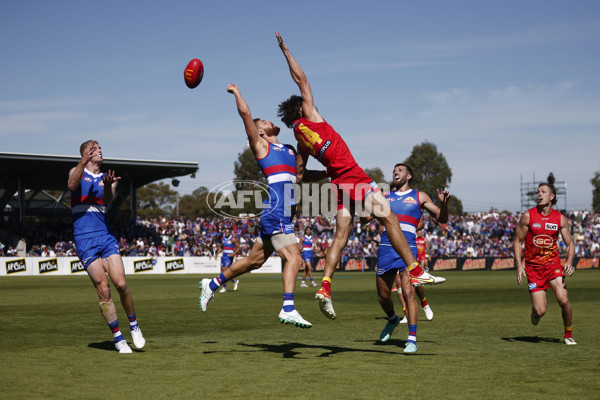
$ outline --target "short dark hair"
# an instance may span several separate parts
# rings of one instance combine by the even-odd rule
[[[404,163],[397,163],[394,167],[394,169],[400,166],[404,166],[408,172],[411,176],[411,177],[408,181],[409,183],[409,185],[412,180],[412,178],[414,175],[411,167],[408,165]]]
[[[546,182],[543,182],[538,185],[538,189],[543,186],[545,186],[549,188],[554,196],[553,200],[552,201],[552,205],[556,205],[557,204],[556,189],[554,185],[550,183]]]
[[[286,100],[279,104],[277,114],[277,116],[281,118],[281,120],[288,128],[292,128],[295,121],[301,118],[301,114],[300,109],[302,105],[303,100],[301,96],[296,95],[292,95]]]
[[[81,144],[80,149],[80,155],[84,156],[83,155],[83,154],[86,148],[91,144],[96,143],[96,141],[94,140],[87,140],[87,141]]]

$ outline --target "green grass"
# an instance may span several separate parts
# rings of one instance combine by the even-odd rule
[[[560,310],[552,292],[548,292],[548,313],[536,328],[529,322],[530,304],[526,286],[516,285],[515,271],[481,272],[449,272],[441,274],[449,280],[443,285],[425,288],[436,317],[426,322],[421,311],[418,329],[419,351],[413,355],[402,354],[408,328],[401,324],[387,344],[377,342],[386,320],[378,304],[373,273],[339,273],[334,278],[333,297],[338,319],[331,321],[322,316],[314,299],[314,290],[297,287],[296,306],[305,318],[313,323],[313,328],[307,331],[277,322],[282,300],[281,276],[256,274],[242,277],[239,292],[218,294],[205,313],[199,311],[197,283],[201,275],[129,276],[140,325],[148,342],[145,349],[123,356],[114,351],[110,332],[101,316],[94,289],[87,277],[12,277],[0,279],[0,372],[2,398],[142,399],[216,398],[373,399],[393,396],[441,399],[507,399],[600,398],[600,271],[579,271],[567,281],[574,312],[574,335],[578,346],[564,346]],[[128,340],[127,321],[119,304],[120,323]]]

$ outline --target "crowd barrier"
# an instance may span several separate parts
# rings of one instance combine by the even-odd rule
[[[208,274],[216,275],[220,273],[220,259],[208,257],[123,257],[124,266],[126,274],[178,274],[185,273]],[[83,266],[77,257],[0,257],[0,276],[47,275],[79,275],[84,273]],[[492,257],[478,258],[456,257],[434,257],[429,262],[429,269],[433,271],[444,271],[455,270],[459,271],[476,270],[498,270],[515,269],[514,259],[509,257]],[[374,256],[361,259],[354,258],[343,261],[337,270],[344,271],[374,271],[377,266],[377,260]],[[252,273],[282,273],[282,262],[280,257],[275,256],[269,258],[260,269],[252,271]],[[599,269],[599,258],[582,258],[576,257],[573,264],[576,269]],[[325,262],[324,258],[313,258],[313,264],[315,271],[323,271]],[[563,265],[566,259],[561,259]]]
[[[485,257],[479,258],[457,257],[434,257],[430,259],[428,266],[430,270],[436,271],[459,270],[495,270],[516,269],[513,257]],[[374,271],[377,266],[377,259],[374,257],[367,257],[363,259],[349,259],[346,263],[343,259],[341,264],[337,270],[354,271]],[[599,262],[598,258],[583,258],[575,257],[573,264],[576,269],[595,269],[599,268]],[[325,263],[324,258],[316,258],[312,261],[316,271],[323,271]],[[561,259],[561,262],[564,266],[566,259]]]
[[[192,273],[218,275],[221,270],[220,260],[209,257],[122,257],[126,274],[144,275],[149,274],[173,274]],[[0,257],[0,276],[42,275],[46,276],[57,275],[86,275],[83,266],[77,257]],[[260,269],[252,271],[252,273],[282,273],[282,263],[280,257],[270,257]]]

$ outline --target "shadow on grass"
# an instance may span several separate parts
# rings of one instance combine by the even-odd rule
[[[329,357],[343,353],[363,353],[397,355],[409,355],[400,352],[394,351],[375,350],[356,348],[326,345],[315,345],[299,343],[267,344],[254,344],[238,343],[238,345],[257,349],[257,351],[269,352],[276,354],[280,354],[285,358],[297,358],[296,356],[301,355],[303,350],[313,350],[315,349],[322,350],[321,354],[320,354],[315,357]],[[228,351],[205,351],[204,354],[209,354],[231,352],[239,352],[239,350],[230,350]],[[404,347],[404,341],[396,340],[390,340],[389,344],[397,343],[399,347]]]
[[[507,337],[501,338],[502,340],[510,342],[517,342],[538,343],[546,342],[549,343],[561,343],[561,339],[543,337],[533,336],[518,336],[516,337]]]
[[[115,346],[115,342],[113,341],[107,340],[107,341],[92,343],[88,344],[88,347],[100,350],[105,350],[114,352],[116,351]],[[141,349],[137,349],[132,347],[132,351],[135,352],[143,352],[145,351]]]

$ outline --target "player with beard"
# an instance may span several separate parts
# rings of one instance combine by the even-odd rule
[[[412,285],[444,283],[445,278],[435,277],[424,271],[415,259],[386,200],[377,185],[356,162],[344,140],[323,118],[317,110],[310,85],[305,74],[290,52],[279,33],[276,34],[279,46],[285,56],[292,78],[299,88],[302,96],[294,95],[279,105],[278,115],[287,127],[293,129],[301,159],[297,173],[300,182],[303,178],[304,169],[310,155],[325,165],[327,175],[331,180],[337,199],[337,208],[335,237],[326,255],[322,285],[316,294],[316,299],[323,314],[330,319],[336,318],[331,298],[331,283],[335,269],[339,262],[342,251],[345,247],[352,228],[355,213],[364,211],[375,218],[385,226],[392,246],[405,262],[412,278]]]
[[[378,257],[376,277],[376,283],[380,305],[388,317],[388,321],[380,335],[380,340],[384,342],[388,340],[396,327],[401,321],[400,317],[396,315],[391,294],[391,290],[395,280],[400,275],[402,295],[406,304],[409,334],[404,352],[411,353],[417,351],[416,335],[417,331],[418,309],[415,294],[415,290],[411,284],[411,278],[405,262],[391,245],[388,233],[384,230],[378,250]],[[441,207],[436,206],[427,194],[410,188],[413,173],[410,167],[403,163],[397,163],[393,171],[393,186],[395,190],[387,194],[386,198],[410,247],[413,257],[417,256],[416,234],[424,209],[440,223],[446,223],[448,219],[448,202],[450,195],[446,189],[437,190],[437,194]]]
[[[296,153],[292,146],[281,144],[277,139],[280,129],[271,122],[252,118],[249,108],[236,85],[230,84],[226,90],[235,96],[238,112],[244,124],[250,147],[267,180],[270,194],[264,202],[266,212],[260,213],[261,231],[251,250],[250,255],[235,262],[218,276],[213,279],[202,279],[200,283],[201,295],[199,300],[202,311],[206,311],[209,300],[214,299],[214,292],[229,280],[261,267],[275,250],[282,259],[285,265],[282,276],[283,282],[283,306],[278,317],[281,322],[303,328],[309,328],[313,325],[304,319],[295,308],[294,301],[295,284],[299,269],[303,261],[298,247],[294,229],[291,220],[294,214],[295,205],[293,192],[296,181],[296,168],[297,160]]]

